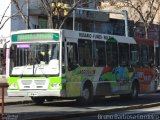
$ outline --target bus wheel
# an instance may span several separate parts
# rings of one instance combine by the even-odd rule
[[[137,99],[138,97],[139,91],[139,87],[137,82],[133,82],[131,89],[131,93],[126,95],[126,98],[131,99]]]
[[[82,96],[81,97],[77,99],[79,104],[84,105],[91,104],[93,101],[93,88],[91,84],[88,84],[84,85],[82,92]]]
[[[130,97],[132,98],[130,99],[137,99],[138,98],[139,90],[138,83],[136,82],[135,81],[132,85],[132,89]]]
[[[155,80],[154,91],[155,92],[159,91],[157,90],[158,86],[158,82],[156,81]]]
[[[45,99],[44,97],[31,97],[32,100],[35,104],[40,105],[44,103]]]
[[[132,84],[131,93],[127,94],[121,94],[120,97],[122,99],[137,99],[138,97],[139,91],[139,87],[137,82],[135,82]]]
[[[55,99],[48,97],[50,98],[46,98],[46,101],[49,102],[53,101]]]

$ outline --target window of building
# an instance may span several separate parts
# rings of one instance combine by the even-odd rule
[[[47,20],[45,19],[39,19],[39,28],[42,29],[47,28]]]
[[[92,66],[93,65],[92,54],[92,42],[90,40],[80,39],[78,41],[79,58],[79,64],[82,66]]]
[[[101,41],[94,41],[93,44],[93,50],[94,62],[95,66],[105,66],[106,64],[106,59],[105,46],[105,42]]]
[[[75,21],[75,30],[80,31],[82,31],[82,23]]]

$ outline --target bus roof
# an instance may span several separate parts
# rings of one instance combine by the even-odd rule
[[[125,43],[132,44],[136,44],[136,42],[134,38],[130,37],[128,37],[116,35],[103,34],[92,32],[76,31],[64,29],[28,29],[30,30],[25,30],[13,31],[11,34],[11,35],[18,34],[36,33],[52,33],[56,32],[57,33],[61,33],[62,30],[65,38],[66,36],[67,40],[69,38],[73,40],[76,39],[88,39],[92,40],[107,41],[115,41],[119,43]]]
[[[80,39],[88,39],[92,40],[107,41],[111,41],[109,40],[115,41],[119,43],[123,43],[136,44],[136,42],[134,38],[130,37],[121,36],[115,35],[103,34],[90,32],[76,31],[68,30],[64,30],[64,34],[66,38],[77,39],[77,38]]]
[[[11,35],[15,34],[19,34],[30,33],[43,33],[41,32],[45,33],[50,32],[48,33],[53,32],[60,32],[62,30],[60,29],[29,29],[27,30],[23,30],[13,31],[12,30]]]

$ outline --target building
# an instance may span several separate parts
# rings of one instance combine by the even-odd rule
[[[104,1],[106,2],[101,2],[101,5],[100,3],[99,9],[106,10],[126,10],[128,11],[128,15],[129,21],[133,21],[134,22],[130,22],[135,25],[131,25],[133,30],[134,31],[132,31],[135,37],[144,37],[145,35],[144,27],[139,16],[137,16],[137,14],[132,8],[126,7],[118,7],[123,5],[125,4],[118,1],[114,2],[116,3],[110,2],[108,2]],[[152,39],[158,39],[156,40],[160,39],[159,35],[160,15],[160,10],[158,10],[152,25],[149,30],[149,38]],[[122,19],[122,16],[113,14],[109,17],[111,18],[116,19]],[[147,3],[143,5],[144,7],[140,10],[144,11],[144,15],[147,10]],[[160,1],[155,1],[154,6],[158,7],[158,2],[159,2],[160,5]],[[137,0],[133,1],[131,2],[137,2],[135,1]],[[157,2],[157,4],[155,3]]]

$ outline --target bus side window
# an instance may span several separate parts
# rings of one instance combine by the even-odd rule
[[[149,61],[150,67],[153,63],[154,65],[154,47],[153,46],[149,46],[149,53],[148,58],[149,56]]]
[[[131,44],[130,47],[130,65],[133,66],[137,66],[138,65],[140,61],[139,60],[139,49],[138,45],[134,44]]]
[[[106,49],[107,61],[107,65],[110,66],[117,66],[118,64],[118,58],[117,60],[118,56],[117,46],[117,42],[106,42]]]
[[[141,57],[141,62],[142,66],[148,67],[146,66],[150,65],[148,63],[148,46],[142,45],[141,46],[141,55],[140,59]]]
[[[160,55],[159,47],[154,48],[156,49],[155,58],[156,67],[157,66],[159,66],[160,64],[159,65],[160,61],[160,58],[159,53]]]
[[[94,62],[95,66],[105,66],[106,64],[106,59],[105,46],[105,42],[101,41],[94,41],[93,44],[93,50]]]
[[[92,42],[90,40],[80,39],[78,40],[78,44],[79,58],[79,62],[80,66],[92,66],[93,65],[92,52]]]
[[[125,43],[120,43],[118,44],[119,48],[118,46],[119,50],[119,64],[122,65],[127,66],[129,62],[129,44]]]
[[[75,43],[67,43],[67,50],[68,60],[68,64],[69,70],[72,70],[76,68],[78,64],[78,57],[77,48],[77,44]]]
[[[62,42],[62,73],[65,73],[65,44],[66,43]]]

